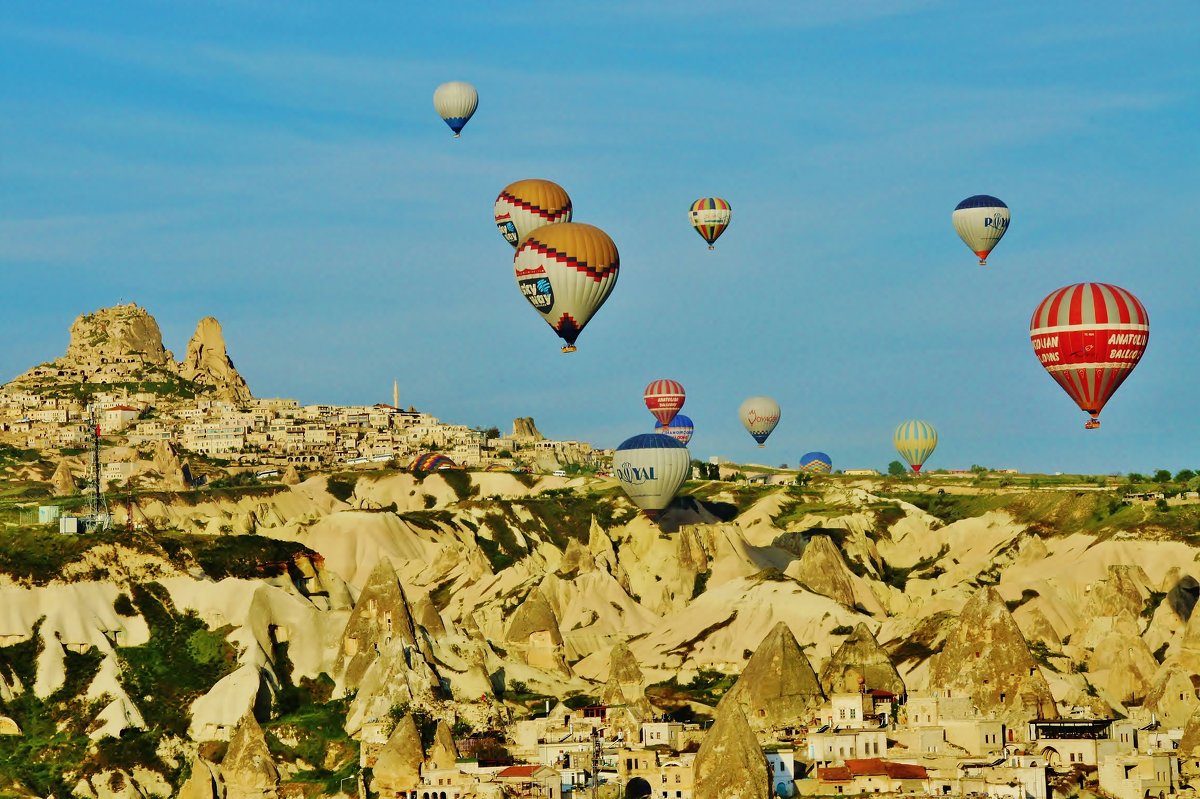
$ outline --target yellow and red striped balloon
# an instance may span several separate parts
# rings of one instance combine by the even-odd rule
[[[497,198],[494,208],[494,218],[500,233],[515,249],[522,240],[537,228],[549,224],[572,221],[572,202],[564,189],[552,181],[541,179],[523,179],[510,184],[503,189]]]

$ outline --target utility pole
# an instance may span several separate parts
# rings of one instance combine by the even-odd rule
[[[102,500],[100,483],[101,477],[100,454],[100,430],[95,411],[93,406],[90,417],[90,423],[92,430],[92,457],[91,461],[93,484],[93,490],[91,500],[91,512],[93,519],[99,521]]]
[[[591,799],[598,799],[599,776],[600,762],[602,751],[602,744],[603,740],[598,727],[592,727],[592,776]]]

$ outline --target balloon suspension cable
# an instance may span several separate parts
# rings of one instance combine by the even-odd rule
[[[572,353],[577,351],[577,348],[573,345],[566,345],[561,348],[562,353]]]

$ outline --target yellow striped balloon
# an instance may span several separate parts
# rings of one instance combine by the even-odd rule
[[[505,187],[498,196],[494,208],[494,218],[500,234],[515,248],[530,233],[537,228],[548,224],[571,221],[572,203],[565,190],[556,183],[541,179],[526,179],[514,182]]]
[[[731,217],[731,206],[725,199],[715,197],[697,199],[691,206],[689,213],[689,219],[692,225],[708,244],[710,250],[715,249],[714,243],[723,233],[730,223]]]
[[[562,348],[563,352],[575,352],[575,339],[614,289],[619,271],[619,254],[613,241],[605,232],[591,225],[571,222],[564,222],[538,227],[519,244],[514,260],[514,269],[517,285],[528,302],[566,343]]]
[[[938,436],[935,428],[927,422],[918,420],[910,420],[899,424],[894,434],[894,446],[899,453],[909,464],[914,472],[919,473],[926,459],[932,454],[938,443]]]

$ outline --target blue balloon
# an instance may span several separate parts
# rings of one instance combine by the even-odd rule
[[[802,455],[800,461],[800,470],[813,473],[829,473],[832,468],[832,461],[829,455],[822,452],[814,451]]]
[[[694,432],[694,424],[690,418],[682,414],[677,413],[674,417],[669,425],[664,426],[661,422],[657,422],[655,426],[655,433],[669,436],[677,440],[684,445],[688,444]]]

